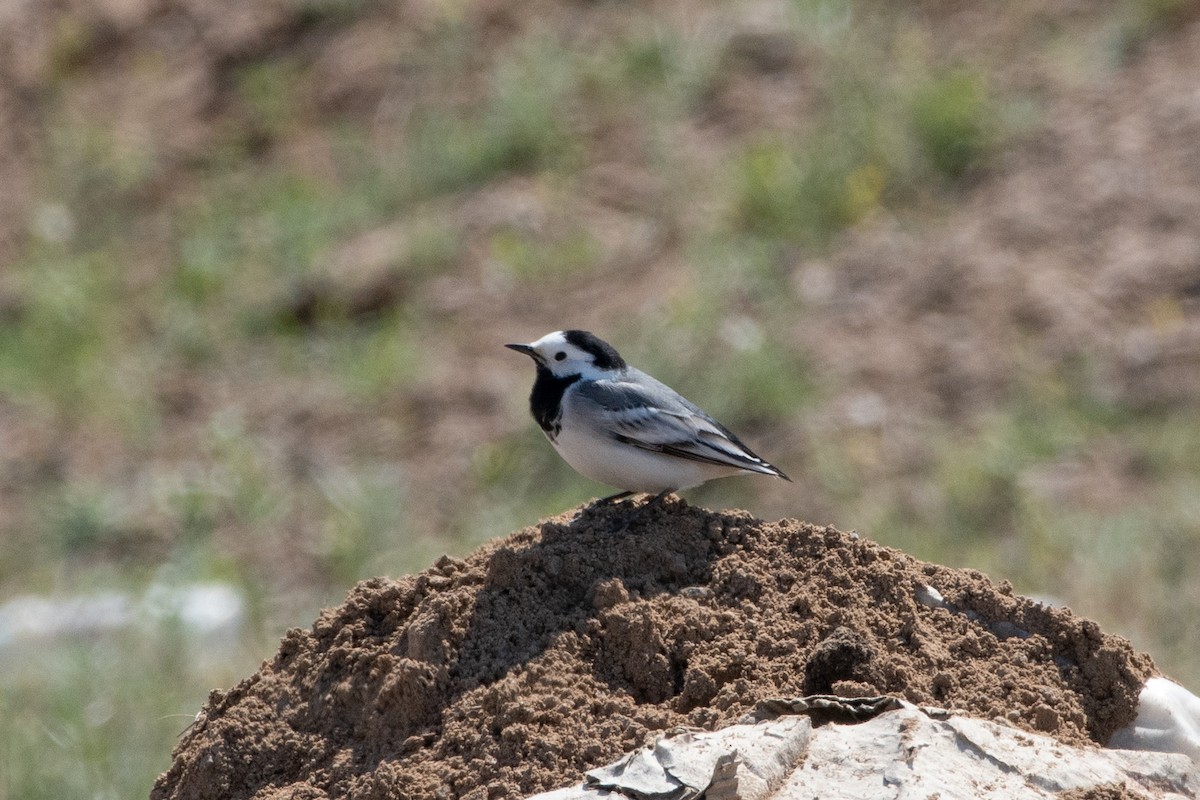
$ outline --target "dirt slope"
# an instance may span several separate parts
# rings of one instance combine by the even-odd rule
[[[324,612],[309,631],[289,631],[274,659],[228,693],[214,692],[153,791],[154,799],[346,797],[368,798],[513,797],[573,782],[581,770],[608,762],[655,732],[682,724],[711,728],[730,723],[763,698],[832,691],[850,695],[886,692],[1044,731],[1074,743],[1100,742],[1132,720],[1137,691],[1154,669],[1151,659],[1068,610],[1042,607],[975,572],[939,567],[839,531],[789,520],[767,523],[742,512],[712,513],[675,500],[637,520],[628,533],[613,533],[629,511],[623,508],[571,512],[489,544],[462,561],[445,558],[420,575],[363,582],[353,589],[343,606]],[[914,598],[929,584],[967,616],[920,603]]]

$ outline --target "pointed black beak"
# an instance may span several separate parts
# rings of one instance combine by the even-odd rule
[[[536,358],[536,352],[530,345],[524,344],[506,344],[505,347],[532,357]]]

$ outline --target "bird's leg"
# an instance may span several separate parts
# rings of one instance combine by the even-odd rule
[[[604,497],[597,499],[580,511],[580,515],[599,512],[599,510],[614,506],[618,501],[637,493],[630,491],[623,491]]]
[[[665,497],[673,492],[673,489],[666,489],[653,496],[650,500],[641,506],[632,508],[622,521],[615,528],[613,533],[622,533],[626,532],[637,522],[644,518],[646,514],[656,505],[660,505]]]
[[[628,491],[624,491],[598,499],[594,504],[595,506],[604,505],[609,505],[634,494],[636,492]]]
[[[674,489],[665,489],[657,494],[639,509],[639,513],[643,513],[657,505],[661,505],[663,499],[674,491]]]

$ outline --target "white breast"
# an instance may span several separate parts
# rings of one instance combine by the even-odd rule
[[[627,491],[653,493],[668,490],[679,490],[693,487],[712,479],[744,473],[742,469],[694,461],[645,450],[620,442],[608,435],[583,426],[572,425],[568,420],[553,443],[560,456],[579,473],[595,481]]]

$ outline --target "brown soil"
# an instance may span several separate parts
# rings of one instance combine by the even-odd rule
[[[1109,784],[1101,786],[1067,791],[1059,794],[1056,800],[1146,800],[1146,796],[1127,787],[1122,784]]]
[[[637,520],[628,533],[613,533],[629,512],[621,507],[569,513],[488,544],[463,561],[445,558],[418,576],[360,582],[340,608],[325,611],[309,631],[289,631],[274,659],[228,693],[214,692],[153,791],[152,798],[260,798],[351,796],[362,798],[512,797],[561,786],[674,725],[717,727],[736,720],[763,698],[830,692],[852,695],[890,693],[1047,733],[1074,744],[1102,742],[1133,718],[1137,692],[1155,666],[1121,638],[1103,634],[1095,623],[1013,594],[977,572],[934,566],[847,533],[788,520],[768,524],[743,512],[714,513],[671,501]],[[959,613],[917,602],[918,588],[934,586]]]

